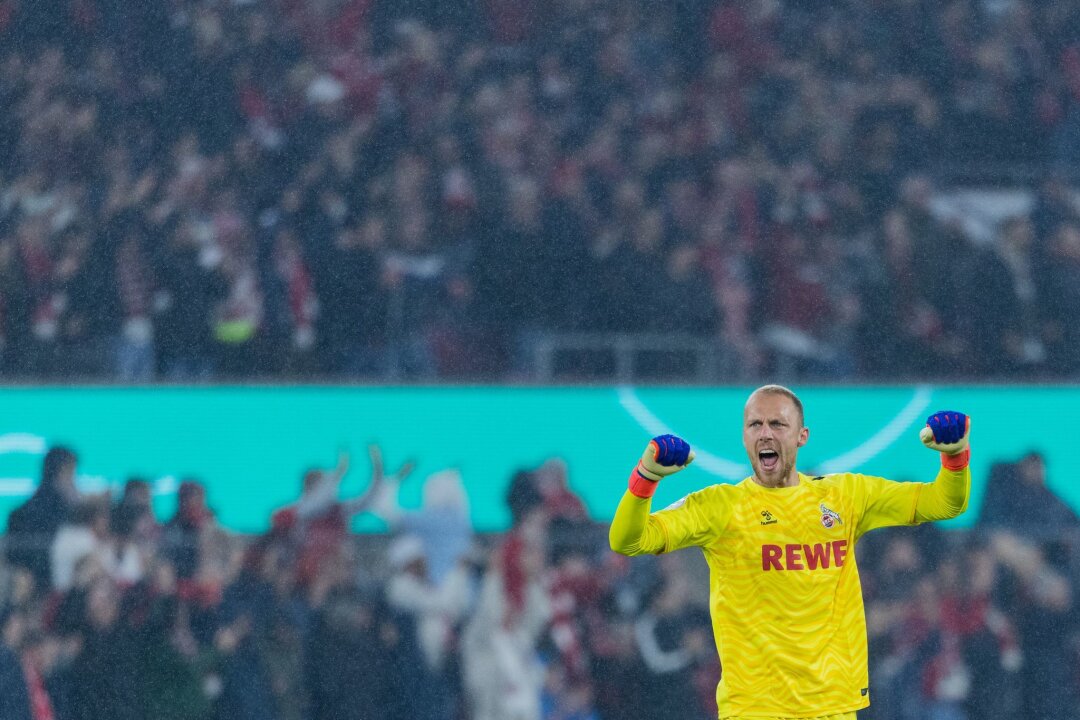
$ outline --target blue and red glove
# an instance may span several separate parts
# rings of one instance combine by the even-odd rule
[[[683,469],[694,460],[694,452],[686,441],[674,435],[666,434],[652,438],[629,479],[629,492],[641,498],[651,498],[655,492],[660,480]]]
[[[927,447],[940,452],[943,467],[953,470],[960,470],[968,465],[970,458],[969,438],[970,428],[970,418],[962,413],[954,411],[939,411],[927,418],[926,426],[920,432],[920,438]]]

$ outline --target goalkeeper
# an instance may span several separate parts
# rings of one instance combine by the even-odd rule
[[[690,494],[666,509],[650,514],[651,498],[660,480],[688,466],[694,457],[688,443],[670,434],[652,439],[633,473],[609,531],[611,549],[626,555],[669,552],[689,546],[701,547],[710,569],[710,605],[714,636],[723,671],[716,693],[720,718],[821,718],[855,720],[857,710],[869,705],[866,626],[854,545],[865,532],[880,527],[915,524],[955,517],[967,508],[970,482],[968,437],[970,422],[964,414],[949,411],[932,414],[920,434],[924,445],[941,453],[941,467],[933,483],[908,483],[849,473],[812,477],[796,471],[797,452],[809,439],[801,401],[789,388],[769,384],[751,393],[743,412],[743,440],[754,474],[736,485],[714,485]]]

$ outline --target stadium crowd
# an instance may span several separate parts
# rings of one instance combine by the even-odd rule
[[[719,674],[698,558],[684,552],[633,563],[605,549],[606,526],[592,522],[558,458],[513,474],[505,494],[514,525],[504,536],[474,537],[461,476],[451,469],[424,479],[422,507],[405,511],[396,499],[412,468],[386,473],[377,447],[371,449],[372,477],[358,497],[338,498],[349,456],[337,468],[305,472],[298,500],[274,513],[261,537],[233,536],[216,524],[212,498],[195,478],[181,484],[175,514],[162,523],[153,515],[147,482],[132,478],[118,498],[81,495],[73,483],[79,458],[69,449],[55,446],[44,459],[40,488],[9,516],[0,582],[0,716],[8,720],[640,720],[659,717],[689,720],[716,718],[714,693]],[[1080,524],[1074,512],[1047,490],[1043,458],[1034,454],[993,466],[976,529],[960,532],[925,527],[872,532],[858,546],[870,638],[872,707],[860,717],[876,720],[1074,720],[1080,716]],[[348,535],[349,518],[365,511],[385,520],[393,535]]]
[[[1074,377],[1080,366],[1080,213],[1068,183],[1080,146],[1080,6],[1070,0],[682,0],[666,3],[601,0],[187,0],[135,4],[113,0],[0,1],[0,369],[7,378],[85,377],[124,380],[278,377],[528,377],[536,339],[560,331],[689,333],[713,343],[720,380],[772,371],[779,353],[794,354],[793,374],[817,378]],[[932,212],[932,200],[958,169],[994,182],[1003,167],[1025,170],[1022,182],[1037,197],[1031,210],[1001,223],[988,243]]]

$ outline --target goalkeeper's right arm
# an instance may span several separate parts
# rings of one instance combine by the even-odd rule
[[[661,479],[682,470],[693,461],[694,453],[685,441],[673,435],[662,435],[651,440],[629,479],[628,488],[618,506],[609,531],[609,543],[612,550],[630,556],[663,551],[666,544],[666,537],[661,523],[650,516],[651,499]]]

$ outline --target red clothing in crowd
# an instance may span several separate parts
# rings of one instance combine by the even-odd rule
[[[28,692],[31,702],[32,717],[36,720],[55,720],[55,714],[42,677],[33,663],[24,657],[23,662],[23,669]]]
[[[310,585],[319,574],[324,563],[338,555],[348,538],[348,519],[340,504],[335,504],[319,515],[312,518],[305,523],[300,523],[296,506],[290,506],[277,511],[272,515],[271,524],[272,532],[281,533],[296,533],[297,549],[296,566],[298,583],[303,586]]]

